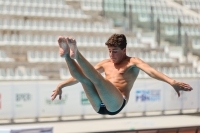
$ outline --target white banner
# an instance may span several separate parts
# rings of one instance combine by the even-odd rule
[[[130,93],[128,102],[126,106],[127,106],[126,109],[127,112],[141,112],[145,111],[145,105],[143,97],[140,95],[142,94],[141,91],[144,90],[145,90],[145,88],[144,81],[138,80],[136,80],[135,84],[134,84],[132,89]]]
[[[144,89],[143,91],[143,95],[145,98],[145,111],[162,111],[164,107],[164,90],[163,83],[162,81],[154,80],[148,80],[144,83],[146,87],[145,91]]]
[[[58,96],[54,101],[51,100],[51,96],[58,85],[61,81],[31,81],[27,82],[12,82],[11,84],[7,82],[0,82],[0,119],[23,118],[48,117],[68,116],[77,115],[82,115],[97,114],[92,107],[84,92],[82,85],[79,83],[75,85],[70,86],[63,88],[62,98],[60,101]],[[173,87],[166,83],[160,81],[154,80],[146,80],[138,79],[135,83],[130,93],[129,101],[125,107],[120,113],[133,112],[157,111],[168,110],[194,109],[198,109],[200,106],[200,84],[199,80],[191,79],[184,80],[183,82],[190,84],[193,88],[193,91],[187,92],[181,92],[181,96],[179,99]]]
[[[12,91],[13,103],[13,107],[14,113],[13,111],[14,118],[33,118],[37,117],[37,104],[36,106],[37,100],[37,96],[36,89],[37,87],[35,82],[22,82],[24,83],[18,82],[14,82],[13,85]]]
[[[82,115],[83,113],[82,109],[83,111],[83,109],[81,105],[81,100],[80,98],[81,92],[83,89],[80,83],[77,84],[72,86],[70,86],[63,88],[63,94],[67,97],[66,102],[63,106],[62,104],[62,116],[78,115]]]
[[[82,114],[87,114],[85,115],[90,114],[90,115],[93,114],[97,114],[96,111],[95,111],[90,103],[90,102],[86,96],[86,95],[83,89],[82,89],[79,94],[79,100],[80,100],[79,104],[81,105],[82,109]]]
[[[198,91],[199,91],[198,88],[198,80],[182,80],[182,82],[186,83],[192,86],[194,88],[192,89],[194,90],[190,91],[185,92],[187,91],[182,92],[181,96],[182,102],[182,109],[197,109],[198,107],[198,97],[199,95],[200,96],[199,94],[198,96]]]
[[[38,106],[37,111],[38,109],[38,117],[53,117],[60,116],[61,114],[61,105],[65,105],[66,101],[65,93],[64,91],[62,96],[63,96],[62,100],[59,100],[58,97],[53,101],[51,99],[51,95],[53,94],[53,90],[55,90],[58,84],[58,82],[47,81],[45,82],[38,82],[38,87],[37,91],[38,97],[37,102],[39,103]]]
[[[163,86],[162,82],[158,81],[146,80],[137,80],[134,85],[132,90],[130,94],[129,101],[127,109],[127,112],[136,112],[153,111],[159,111],[163,110],[163,100],[164,98],[163,91],[164,93]]]
[[[9,83],[11,82],[4,82],[6,83],[1,82],[0,85],[0,119],[10,119],[14,118],[12,116],[12,110],[13,112],[12,108],[13,104],[12,105],[13,99],[11,91],[12,84]]]
[[[198,91],[198,106],[199,104],[198,108],[200,113],[200,80],[197,80],[198,84],[198,89],[197,87]]]
[[[164,82],[163,81],[164,90],[164,94],[165,92],[164,97],[164,110],[168,111],[169,110],[180,110],[182,106],[181,105],[181,98],[180,96],[179,98],[177,93],[172,86]]]

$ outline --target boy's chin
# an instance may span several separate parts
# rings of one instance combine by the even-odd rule
[[[112,64],[113,63],[118,63],[116,62],[118,61],[114,60],[111,59]]]

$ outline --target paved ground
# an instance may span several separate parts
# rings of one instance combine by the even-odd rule
[[[96,132],[117,131],[121,130],[146,129],[168,128],[179,127],[200,126],[200,120],[198,116],[177,115],[173,115],[175,116],[158,116],[144,117],[126,118],[112,119],[92,120],[71,121],[63,122],[58,122],[40,123],[28,124],[24,124],[6,125],[0,126],[0,131],[2,127],[3,128],[12,128],[27,127],[31,128],[36,127],[53,127],[54,132],[52,133],[69,133],[78,132],[83,133]]]

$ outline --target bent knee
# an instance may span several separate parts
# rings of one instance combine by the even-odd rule
[[[123,107],[121,106],[125,106],[124,100],[122,103],[114,103],[110,104],[107,106],[106,106],[108,111],[112,112],[116,112],[117,111],[121,108]]]
[[[98,106],[92,106],[96,113],[98,113],[100,109],[100,108],[99,104]]]

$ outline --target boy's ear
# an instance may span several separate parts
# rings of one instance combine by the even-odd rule
[[[125,49],[124,47],[123,52],[126,53],[126,48]]]

